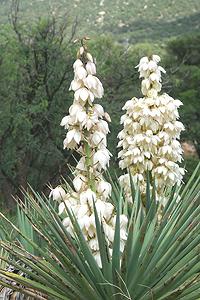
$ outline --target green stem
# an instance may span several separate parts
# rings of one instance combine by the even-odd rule
[[[86,157],[86,162],[87,174],[89,186],[93,192],[96,192],[95,181],[93,172],[91,172],[93,168],[91,157],[91,149],[87,141],[85,141],[84,144],[85,151]]]

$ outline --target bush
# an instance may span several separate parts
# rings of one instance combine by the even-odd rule
[[[200,70],[200,54],[199,56],[200,35],[193,35],[184,37],[171,41],[168,46],[169,54],[168,61],[171,66],[172,74],[170,82],[172,90],[172,94],[183,101],[184,105],[181,111],[181,118],[184,119],[184,123],[186,128],[185,132],[183,134],[182,139],[185,140],[192,141],[196,148],[199,158],[200,156],[200,138],[199,131],[200,133],[199,117],[200,119],[199,106],[200,102],[199,98],[200,88],[199,90]]]
[[[20,186],[25,188],[28,182],[39,189],[44,189],[44,185],[51,179],[56,178],[58,173],[63,171],[61,171],[65,163],[63,159],[69,159],[70,153],[63,150],[60,141],[62,134],[58,126],[54,125],[59,123],[61,113],[65,108],[65,103],[71,99],[68,93],[68,87],[65,82],[71,76],[70,69],[72,62],[71,58],[73,33],[69,40],[64,39],[66,28],[71,25],[66,22],[60,23],[56,22],[53,16],[46,19],[41,19],[29,29],[23,27],[16,17],[12,15],[12,20],[13,24],[12,28],[3,28],[0,55],[0,95],[1,99],[0,122],[0,145],[1,151],[0,162],[0,187],[1,185],[0,197],[5,198],[5,204],[8,208],[12,206],[11,194],[15,194]]]

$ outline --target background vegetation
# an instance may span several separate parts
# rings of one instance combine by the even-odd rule
[[[49,12],[53,12],[57,18],[62,18],[64,14],[69,15],[72,21],[76,17],[79,24],[78,34],[88,34],[95,37],[100,33],[111,33],[116,38],[114,39],[125,43],[130,42],[132,43],[146,40],[159,42],[165,39],[177,36],[181,34],[198,32],[200,27],[199,21],[200,11],[200,4],[198,0],[145,0],[143,1],[129,0],[45,0],[22,0],[20,6],[20,14],[28,27],[30,23],[30,19],[33,21],[37,20],[39,16],[46,16]],[[0,17],[2,23],[7,23],[7,16],[10,11],[10,4],[11,0],[0,0]]]
[[[200,4],[198,0],[187,1],[183,0],[179,1],[107,1],[52,1],[53,5],[48,1],[20,1],[16,0],[8,1],[0,0],[0,203],[9,209],[14,206],[11,195],[20,195],[19,186],[26,188],[27,181],[37,190],[46,191],[48,182],[55,183],[59,181],[60,175],[67,176],[68,170],[67,163],[73,163],[73,153],[62,150],[62,142],[64,135],[64,131],[59,125],[61,119],[67,112],[72,100],[72,95],[68,90],[69,84],[72,78],[72,65],[75,55],[77,46],[72,42],[75,38],[86,34],[92,38],[89,46],[97,61],[98,75],[102,80],[105,90],[103,104],[112,117],[111,132],[109,139],[109,146],[112,153],[116,154],[117,135],[122,106],[127,99],[134,96],[141,96],[138,87],[138,74],[134,67],[142,55],[158,54],[162,56],[162,65],[167,69],[167,74],[164,78],[163,90],[183,101],[184,105],[180,112],[182,121],[187,128],[182,137],[187,156],[185,161],[186,167],[189,171],[193,169],[200,156],[199,92],[200,68],[200,43],[199,26]],[[116,164],[113,158],[112,164]]]

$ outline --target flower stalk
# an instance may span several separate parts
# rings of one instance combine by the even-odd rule
[[[89,145],[87,141],[84,142],[85,154],[85,159],[87,171],[88,185],[94,193],[95,192],[96,192],[95,182],[95,178],[92,170],[93,165],[92,162],[92,153]]]
[[[125,103],[123,109],[125,113],[121,118],[121,123],[124,127],[118,136],[120,140],[118,146],[122,148],[118,155],[120,159],[119,165],[121,169],[129,170],[134,183],[139,183],[142,195],[146,194],[146,172],[150,172],[155,181],[157,196],[157,200],[165,206],[165,199],[164,195],[166,186],[173,186],[181,183],[184,173],[184,169],[179,167],[178,163],[182,161],[182,150],[179,140],[181,131],[184,130],[183,124],[177,120],[179,117],[178,109],[182,104],[180,100],[175,100],[166,93],[160,95],[162,84],[161,74],[166,72],[159,64],[160,58],[157,54],[150,57],[143,57],[140,61],[137,67],[142,79],[141,86],[141,91],[144,97],[139,99],[135,97]],[[122,186],[128,199],[131,199],[131,193],[129,176],[128,172],[119,178]]]
[[[104,180],[103,173],[108,167],[111,154],[107,148],[107,135],[109,132],[108,122],[111,121],[109,115],[104,110],[102,106],[94,103],[95,98],[102,98],[104,90],[101,82],[96,76],[96,66],[93,58],[86,46],[85,40],[82,40],[80,48],[77,54],[77,59],[73,65],[74,71],[74,78],[71,83],[70,88],[74,93],[74,101],[72,105],[69,109],[69,115],[64,117],[61,122],[61,126],[64,126],[67,131],[66,137],[63,143],[65,149],[73,149],[79,153],[81,157],[74,171],[73,188],[66,193],[62,187],[58,187],[51,191],[51,196],[56,200],[60,201],[59,209],[59,213],[63,218],[63,224],[74,238],[74,229],[70,219],[66,211],[66,206],[72,211],[77,220],[85,238],[99,266],[101,267],[101,261],[95,219],[94,202],[100,221],[103,226],[110,256],[112,256],[112,248],[114,240],[114,232],[116,220],[115,208],[109,201],[111,194],[111,185]],[[123,252],[126,236],[126,229],[128,220],[125,215],[120,215],[120,222],[121,227],[120,232],[121,251]]]

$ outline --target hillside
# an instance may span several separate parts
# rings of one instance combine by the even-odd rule
[[[36,0],[32,1],[28,0],[20,0],[20,7],[24,20],[33,20],[39,16],[42,16],[51,11],[58,17],[66,13],[70,19],[78,18],[78,34],[86,34],[91,36],[101,33],[107,34],[111,33],[114,34],[116,39],[123,42],[135,42],[149,40],[159,41],[168,38],[192,32],[199,31],[200,25],[200,0],[146,0],[142,1],[132,0],[87,0],[83,1],[79,0]],[[8,22],[8,17],[10,9],[11,0],[0,0],[0,24]]]

